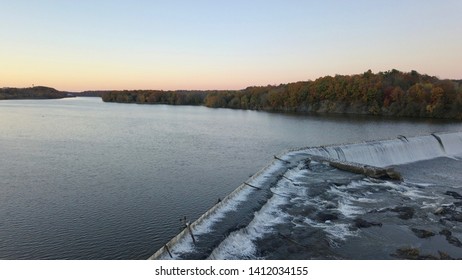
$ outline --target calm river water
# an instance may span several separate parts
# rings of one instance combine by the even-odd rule
[[[244,181],[271,161],[274,155],[290,148],[354,142],[395,137],[399,135],[411,136],[439,132],[462,131],[462,123],[424,120],[404,120],[363,117],[290,115],[251,111],[182,106],[123,104],[103,103],[100,98],[74,98],[58,100],[16,100],[0,101],[0,259],[146,259],[181,230],[181,218],[195,219]]]

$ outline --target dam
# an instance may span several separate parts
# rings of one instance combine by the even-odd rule
[[[399,136],[394,139],[339,145],[303,148],[289,151],[275,157],[271,163],[238,187],[195,221],[185,221],[184,229],[154,254],[149,259],[390,259],[413,258],[419,259],[462,258],[462,231],[460,225],[462,221],[462,177],[461,173],[462,131],[410,137]],[[385,172],[392,170],[396,176],[371,176],[370,171]]]

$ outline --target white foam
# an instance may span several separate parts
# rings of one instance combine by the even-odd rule
[[[296,168],[292,169],[290,169],[286,172],[285,177],[288,178],[293,181],[302,181],[307,178],[309,174],[308,170],[304,169],[304,164],[302,163],[300,163]]]
[[[361,198],[355,198],[355,201],[357,201],[361,203],[376,203],[382,200],[368,198],[364,197],[359,197]],[[372,194],[371,192],[370,194]]]
[[[324,223],[320,223],[305,217],[304,222],[309,225],[316,228],[321,228],[331,239],[335,240],[339,240],[343,241],[347,239],[347,237],[355,236],[358,234],[355,232],[350,230],[350,226],[349,224],[339,223],[330,222]]]
[[[392,187],[392,188],[391,192],[395,192],[398,193],[403,196],[410,198],[411,200],[422,199],[428,199],[433,200],[437,199],[437,197],[433,197],[426,195],[423,194],[423,192],[416,188],[411,185],[402,184],[402,183],[397,184],[390,182],[385,182],[381,184],[384,185]]]
[[[193,252],[194,249],[192,241],[188,242],[190,240],[186,241],[185,241],[177,243],[174,247],[170,249],[170,254],[171,252],[172,257],[166,254],[161,255],[159,258],[161,260],[175,259],[179,259],[181,254],[192,252]]]
[[[216,247],[208,258],[208,259],[227,260],[250,259],[255,259],[256,247],[254,243],[253,244],[253,239],[248,238],[240,231],[236,232],[232,232],[217,248]]]
[[[215,248],[209,257],[209,259],[240,259],[255,258],[256,249],[254,241],[259,239],[265,236],[265,234],[272,233],[275,225],[287,222],[288,215],[280,210],[280,206],[287,204],[294,189],[296,193],[297,189],[291,180],[281,180],[271,191],[276,194],[272,196],[262,208],[254,214],[254,219],[244,228],[232,233]]]
[[[247,200],[249,195],[255,191],[254,189],[250,188],[245,188],[236,196],[232,199],[228,200],[224,205],[206,219],[204,219],[194,227],[193,231],[196,240],[200,242],[201,235],[210,231],[214,224],[221,220],[227,214],[232,211],[236,210],[239,204]],[[186,236],[174,244],[170,249],[171,254],[173,259],[177,259],[183,254],[189,253],[194,251],[194,245],[192,239]],[[160,259],[171,259],[171,257],[165,254],[160,257]]]
[[[406,184],[408,184],[420,187],[430,187],[435,185],[431,183],[420,183],[408,181],[405,181]]]
[[[277,224],[285,222],[286,218],[286,214],[279,210],[279,205],[284,204],[287,198],[275,195],[257,212],[256,212],[253,220],[244,228],[230,234],[219,246],[214,249],[209,258],[210,259],[238,259],[255,258],[256,247],[255,246],[254,241],[273,231],[273,227]]]
[[[338,211],[342,213],[342,215],[348,218],[352,218],[356,217],[356,216],[364,213],[365,211],[359,207],[357,206],[352,205],[352,203],[351,202],[347,200],[342,200],[344,201],[339,201],[338,206]]]
[[[378,187],[378,188],[382,187],[386,188],[386,187],[394,189],[401,189],[405,187],[399,182],[389,181],[375,181],[377,182],[372,182],[368,185],[373,185],[374,187]]]
[[[407,197],[411,199],[411,200],[422,199],[426,199],[433,200],[437,199],[437,197],[433,197],[425,195],[420,191],[413,189],[408,189],[402,193],[402,195]]]
[[[421,209],[432,209],[436,210],[437,208],[441,206],[441,202],[444,200],[441,198],[437,198],[436,201],[432,202],[423,201],[422,204]]]

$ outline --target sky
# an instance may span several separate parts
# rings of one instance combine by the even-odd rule
[[[345,75],[362,73],[370,69],[374,72],[396,69],[406,72],[412,70],[442,78],[462,79],[462,0],[377,0],[373,1],[337,0],[314,1],[304,0],[236,0],[228,1],[196,0],[192,1],[118,0],[0,0],[0,87],[29,87],[33,85],[42,85],[69,91],[116,89],[240,89],[254,85],[276,85],[282,83],[311,80],[327,75]]]

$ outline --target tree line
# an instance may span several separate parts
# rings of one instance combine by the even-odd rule
[[[462,119],[462,80],[442,80],[435,77],[419,73],[415,71],[403,72],[394,70],[374,74],[371,70],[358,75],[347,75],[325,76],[312,81],[303,81],[285,84],[249,87],[243,90],[209,91],[170,91],[152,90],[108,91],[102,92],[102,97],[105,102],[114,102],[148,104],[193,105],[201,105],[214,108],[226,108],[289,112],[341,113],[366,114],[388,116],[420,117]]]
[[[53,88],[40,86],[28,88],[0,88],[0,99],[38,99],[61,98],[73,96],[101,96],[104,102],[136,103],[145,104],[193,105],[204,106],[215,108],[226,108],[285,112],[320,113],[339,113],[366,114],[388,116],[419,117],[462,119],[462,80],[447,80],[419,73],[415,71],[403,72],[394,70],[374,74],[370,70],[361,74],[353,75],[339,75],[322,77],[312,81],[303,81],[286,84],[248,87],[241,90],[219,90],[197,91],[181,90],[173,91],[151,90],[95,91],[90,91],[79,93],[71,93],[59,91]]]
[[[35,86],[37,87],[23,88],[0,88],[0,100],[5,99],[52,99],[69,97],[73,96],[70,93],[59,91],[53,88],[41,86]]]

